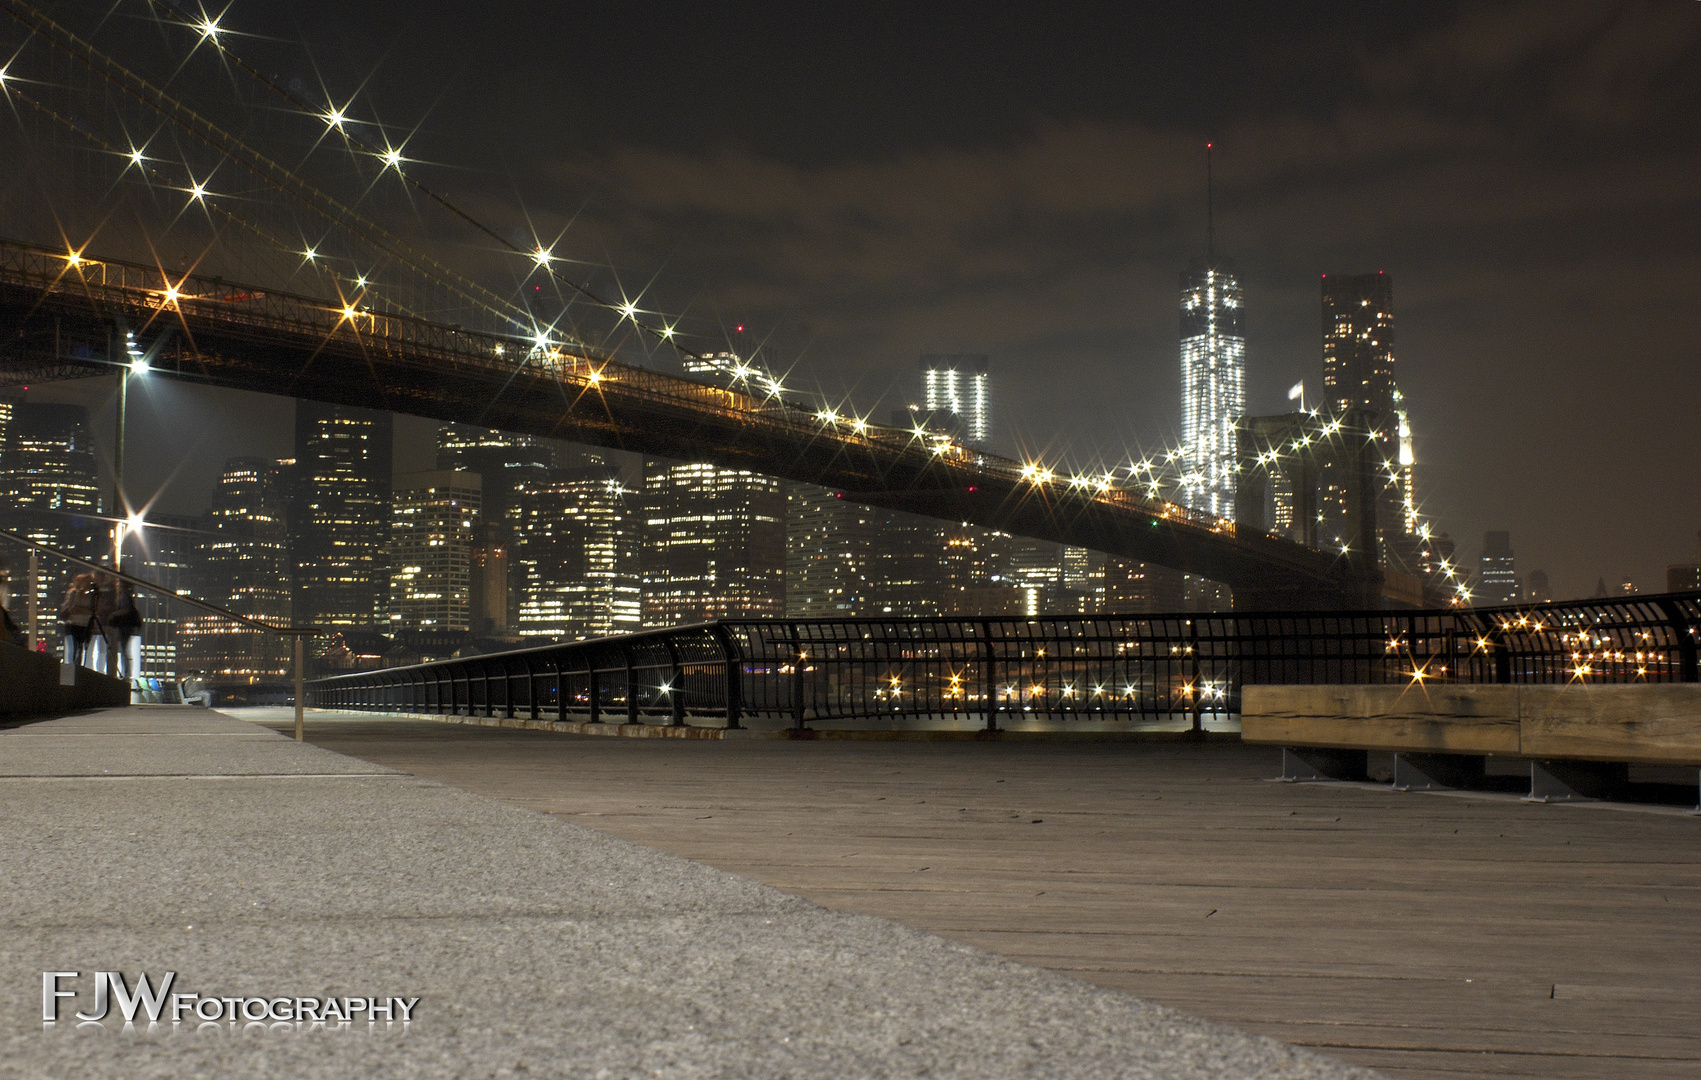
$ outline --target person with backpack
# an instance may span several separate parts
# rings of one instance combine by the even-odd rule
[[[92,631],[91,626],[95,619],[98,586],[93,574],[81,572],[72,579],[58,613],[62,633],[65,640],[65,663],[80,665],[88,646]]]

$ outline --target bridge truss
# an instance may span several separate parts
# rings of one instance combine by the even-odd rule
[[[0,325],[9,328],[0,353],[0,381],[20,382],[77,369],[92,375],[119,370],[132,347],[147,343],[154,374],[199,383],[406,413],[671,458],[704,460],[833,489],[851,500],[1080,546],[1192,573],[1230,585],[1243,605],[1292,608],[1374,604],[1376,577],[1353,558],[1326,554],[1269,535],[1238,532],[1232,523],[1125,490],[1109,474],[1068,477],[972,449],[927,431],[888,427],[796,404],[780,393],[726,387],[633,366],[593,351],[435,323],[415,317],[196,275],[175,275],[144,265],[0,240]]]

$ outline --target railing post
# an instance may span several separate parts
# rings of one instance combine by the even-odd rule
[[[587,661],[588,703],[589,723],[601,723],[601,704],[600,700],[601,680],[594,656],[588,656]]]
[[[793,720],[793,729],[800,731],[805,730],[805,704],[803,664],[807,654],[797,636],[797,623],[791,622],[789,626],[793,655],[792,659],[793,673],[792,694]]]
[[[729,730],[741,728],[741,656],[732,641],[730,633],[722,626],[716,625],[712,628],[715,637],[722,650],[725,664],[725,728]]]
[[[39,582],[38,557],[33,547],[28,550],[27,587],[28,591],[26,605],[28,642],[31,652],[38,650],[40,641],[38,629],[38,598]]]
[[[562,661],[558,658],[554,664],[557,721],[565,723],[567,714],[567,698]]]
[[[630,652],[623,644],[620,648],[624,661],[626,680],[627,703],[625,724],[634,725],[639,723],[637,686],[635,670]]]
[[[304,682],[305,648],[304,635],[297,633],[293,637],[294,695],[294,740],[301,743],[304,739]]]
[[[1188,620],[1189,655],[1191,659],[1189,679],[1192,689],[1192,714],[1191,731],[1195,734],[1203,734],[1202,713],[1205,694],[1202,682],[1198,638],[1198,618]]]
[[[663,642],[668,646],[670,657],[670,673],[668,683],[670,722],[673,727],[685,727],[685,693],[683,683],[684,674],[677,647],[670,638]]]
[[[984,652],[983,701],[986,715],[984,729],[989,732],[998,730],[996,715],[997,709],[997,683],[996,656],[990,620],[982,623]]]
[[[1669,624],[1679,656],[1679,676],[1681,682],[1701,682],[1701,659],[1698,655],[1697,643],[1690,624],[1679,607],[1671,601],[1662,601],[1659,605]]]

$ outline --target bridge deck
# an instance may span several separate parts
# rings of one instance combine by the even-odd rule
[[[314,719],[308,734],[323,745],[574,820],[602,831],[750,876],[834,909],[878,915],[1376,1068],[1391,1076],[1693,1077],[1701,1061],[1693,1004],[1701,992],[1701,823],[1674,810],[1519,804],[1513,797],[1401,795],[1350,785],[1290,785],[1265,782],[1279,771],[1277,750],[1235,746],[706,743],[584,738],[420,722]]]
[[[146,706],[0,730],[0,982],[0,1073],[9,1076],[657,1076],[661,1077],[1050,1076],[1348,1080],[1365,1072],[880,920],[824,910],[760,885],[545,816],[320,749],[205,710]],[[91,1007],[92,970],[178,974],[174,991],[220,996],[422,995],[406,1035],[358,1023],[348,1032],[194,1030],[126,1031],[109,1015],[105,1032],[74,1028],[74,1009]],[[42,971],[80,971],[82,995],[52,1032],[41,1029]]]

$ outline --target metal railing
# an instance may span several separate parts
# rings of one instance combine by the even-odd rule
[[[1241,687],[1248,684],[1608,683],[1696,682],[1701,592],[1596,601],[1444,611],[953,619],[730,620],[330,677],[311,685],[312,702],[319,708],[601,722],[688,724],[693,717],[737,728],[746,718],[781,718],[801,729],[816,720],[953,716],[974,717],[992,731],[1001,715],[1065,719],[1137,720],[1186,716],[1197,730],[1206,714],[1238,714]]]

